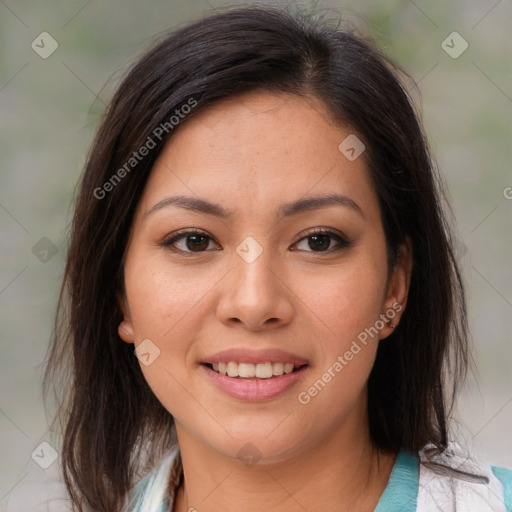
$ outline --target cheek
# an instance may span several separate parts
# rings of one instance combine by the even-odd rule
[[[136,347],[147,340],[151,341],[149,352],[153,352],[151,364],[144,364],[144,359],[139,356],[139,363],[144,377],[156,397],[169,412],[179,421],[181,411],[187,411],[190,407],[190,397],[186,392],[189,367],[187,365],[198,327],[197,316],[205,313],[201,299],[211,287],[205,277],[199,278],[197,273],[174,271],[162,255],[134,253],[133,258],[127,260],[125,268],[125,286],[128,299]]]
[[[208,276],[193,269],[173,268],[166,259],[164,254],[134,254],[132,261],[128,260],[125,269],[125,283],[136,340],[149,338],[162,343],[171,339],[180,339],[180,334],[190,331],[189,319],[197,315],[197,309],[200,305],[201,299],[213,285]]]
[[[303,430],[314,432],[321,431],[322,437],[328,436],[350,417],[360,420],[361,415],[365,415],[366,403],[364,398],[366,390],[366,383],[371,372],[375,360],[378,343],[377,339],[363,343],[355,336],[347,336],[342,332],[337,338],[325,341],[325,350],[321,362],[311,369],[311,374],[297,391],[295,397],[300,417],[306,424]],[[357,429],[361,428],[360,423],[356,420],[357,425],[351,425]],[[317,418],[322,418],[320,424]]]
[[[298,398],[300,402],[315,414],[340,414],[333,411],[349,411],[359,398],[373,365],[379,341],[378,331],[383,327],[380,317],[386,279],[385,268],[362,255],[358,259],[358,263],[339,267],[331,273],[309,277],[301,281],[300,297],[311,309],[306,313],[314,320],[316,336],[315,340],[318,364],[312,369],[311,375]]]
[[[314,319],[318,328],[318,332],[322,334],[323,344],[327,350],[339,349],[356,337],[361,332],[374,325],[379,318],[385,293],[386,275],[386,268],[364,261],[365,257],[361,255],[357,264],[349,264],[332,269],[328,272],[313,274],[306,274],[301,278],[298,287],[298,295],[306,306],[305,313]]]

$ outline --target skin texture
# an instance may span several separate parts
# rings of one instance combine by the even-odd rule
[[[175,509],[181,512],[193,507],[199,511],[307,511],[373,510],[385,488],[396,455],[374,452],[368,430],[366,383],[374,361],[378,344],[393,331],[387,322],[336,376],[306,405],[300,403],[297,394],[308,389],[346,351],[361,332],[377,323],[379,316],[397,304],[402,305],[392,322],[398,324],[406,304],[412,256],[404,246],[399,263],[388,276],[385,238],[377,198],[362,156],[350,162],[337,147],[352,131],[334,124],[322,103],[314,97],[258,92],[220,102],[181,124],[157,160],[136,211],[126,255],[124,271],[126,295],[120,300],[125,318],[118,328],[121,339],[136,346],[148,338],[161,352],[150,365],[140,366],[154,394],[175,418],[185,477]],[[275,398],[251,403],[228,396],[213,386],[199,362],[207,356],[231,347],[279,348],[307,359],[309,365],[299,384]],[[303,212],[288,218],[275,218],[280,204],[337,193],[348,197],[358,205],[362,213],[341,204]],[[234,213],[230,218],[220,218],[174,206],[163,207],[146,214],[157,203],[174,194],[198,197],[221,205]],[[210,237],[196,241],[185,238],[175,242],[175,251],[161,243],[183,228],[199,228]],[[235,250],[248,235],[255,239],[263,252],[249,265]],[[351,246],[339,248],[335,237],[311,241],[309,228],[328,228],[348,238]],[[244,465],[236,453],[249,442],[257,448],[260,458],[254,466]]]

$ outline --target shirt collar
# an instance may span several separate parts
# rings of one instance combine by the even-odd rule
[[[401,448],[396,459],[386,487],[374,511],[375,512],[407,512],[416,510],[419,481],[419,461],[418,456]]]

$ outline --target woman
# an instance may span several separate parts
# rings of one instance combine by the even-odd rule
[[[92,146],[78,196],[56,330],[49,357],[44,390],[61,368],[72,368],[69,396],[60,413],[65,424],[62,458],[64,480],[76,510],[90,511],[344,510],[371,511],[510,511],[512,471],[471,461],[452,447],[448,420],[453,400],[468,363],[464,291],[440,203],[441,190],[422,131],[395,67],[369,43],[322,22],[300,18],[276,9],[249,8],[225,11],[177,30],[143,56],[118,88]]]

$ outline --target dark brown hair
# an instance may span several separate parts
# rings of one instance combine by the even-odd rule
[[[258,90],[317,96],[326,106],[335,122],[351,128],[366,145],[364,156],[379,199],[391,268],[401,245],[409,239],[414,259],[407,307],[395,332],[379,345],[376,361],[368,382],[370,434],[376,448],[395,451],[400,447],[415,451],[432,442],[441,452],[448,443],[447,419],[459,383],[464,377],[468,359],[465,294],[440,201],[442,186],[398,67],[376,49],[375,45],[318,17],[294,15],[274,8],[253,7],[227,10],[176,30],[143,55],[123,80],[108,107],[89,154],[76,202],[69,251],[44,382],[45,401],[52,381],[60,396],[58,414],[63,432],[61,460],[66,486],[79,511],[115,512],[140,471],[140,456],[147,447],[148,467],[174,442],[172,415],[159,403],[144,378],[132,346],[121,341],[116,330],[122,317],[117,297],[123,292],[123,257],[134,213],[154,162],[175,128],[168,120],[192,100],[196,103],[187,118],[220,100]],[[111,179],[146,142],[151,136],[156,145],[118,180]],[[159,140],[154,134],[162,125],[168,128]],[[453,379],[445,381],[448,371]]]

